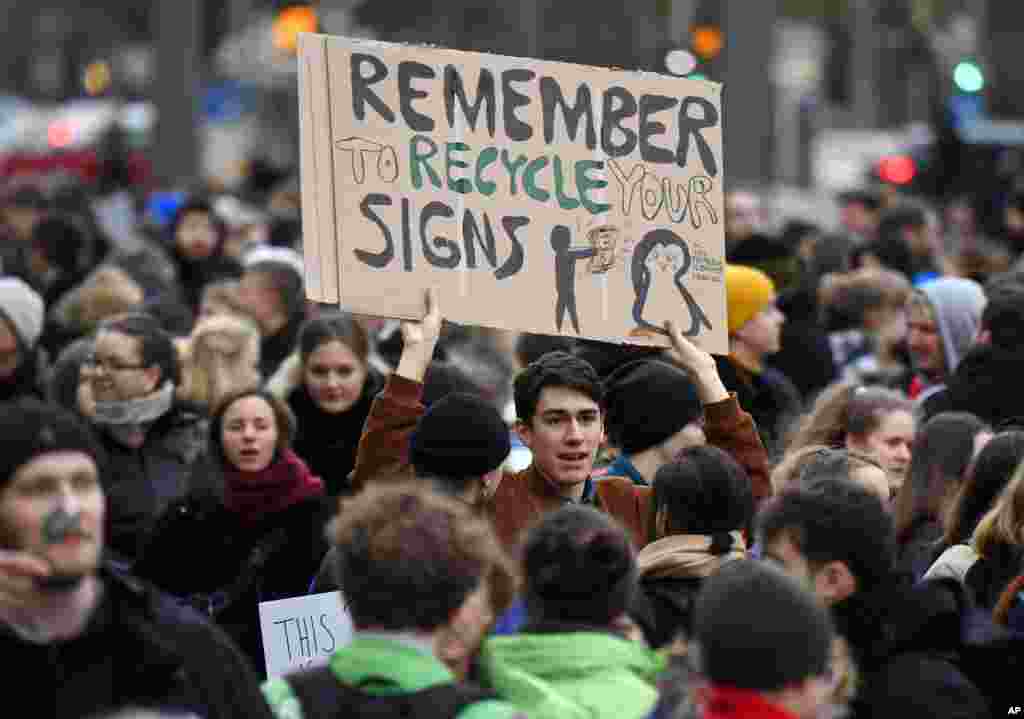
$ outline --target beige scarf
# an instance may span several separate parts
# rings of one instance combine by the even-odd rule
[[[638,563],[641,576],[660,578],[703,578],[714,574],[723,563],[747,557],[745,542],[740,531],[733,531],[728,534],[732,539],[732,547],[723,554],[715,555],[710,552],[713,540],[710,535],[674,535],[663,538],[645,546],[638,555]]]

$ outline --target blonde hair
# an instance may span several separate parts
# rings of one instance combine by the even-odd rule
[[[228,309],[233,314],[248,318],[247,313],[239,295],[239,284],[237,280],[228,279],[216,281],[208,284],[203,288],[200,299],[200,309],[204,304],[211,303],[221,305]]]
[[[203,319],[198,322],[187,340],[179,346],[183,380],[179,393],[180,398],[215,407],[223,397],[233,392],[258,387],[261,379],[258,368],[260,356],[260,334],[256,325],[250,320],[234,315],[215,315]]]
[[[992,508],[982,518],[975,529],[970,542],[973,549],[982,557],[990,556],[994,548],[999,545],[1024,545],[1024,462],[1015,471],[1011,480],[1002,492]]]
[[[94,330],[103,320],[137,309],[143,302],[145,297],[142,287],[120,268],[113,266],[100,267],[84,281],[67,307],[67,316],[73,324],[86,331]]]

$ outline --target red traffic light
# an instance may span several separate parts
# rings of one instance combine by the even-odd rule
[[[878,178],[884,182],[899,185],[904,185],[912,182],[917,173],[916,162],[910,157],[905,155],[885,156],[878,162]]]

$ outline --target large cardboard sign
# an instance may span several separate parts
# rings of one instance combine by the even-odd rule
[[[339,591],[315,594],[259,603],[260,625],[268,678],[280,676],[299,669],[325,664],[333,653],[350,642],[354,631],[352,622]]]
[[[520,58],[307,34],[299,42],[303,227],[308,298],[364,314],[409,318],[422,317],[424,288],[436,287],[445,317],[460,323],[609,340],[667,344],[663,322],[670,319],[699,344],[714,352],[726,352],[721,85],[707,82]]]

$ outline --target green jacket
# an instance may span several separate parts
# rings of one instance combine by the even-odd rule
[[[330,659],[329,666],[340,682],[355,686],[367,680],[391,679],[392,684],[383,684],[376,680],[364,691],[388,695],[417,691],[441,684],[455,681],[454,676],[442,662],[419,649],[399,642],[381,638],[357,637],[353,642],[337,651]],[[289,684],[282,678],[273,678],[262,685],[264,695],[277,719],[304,719],[302,709]],[[522,713],[511,705],[501,701],[491,700],[472,704],[458,715],[458,719],[522,719]]]
[[[665,665],[664,657],[642,645],[605,633],[581,631],[549,634],[522,634],[494,637],[484,643],[481,659],[486,682],[500,695],[526,712],[531,719],[640,719],[650,713],[659,695],[654,681]]]

